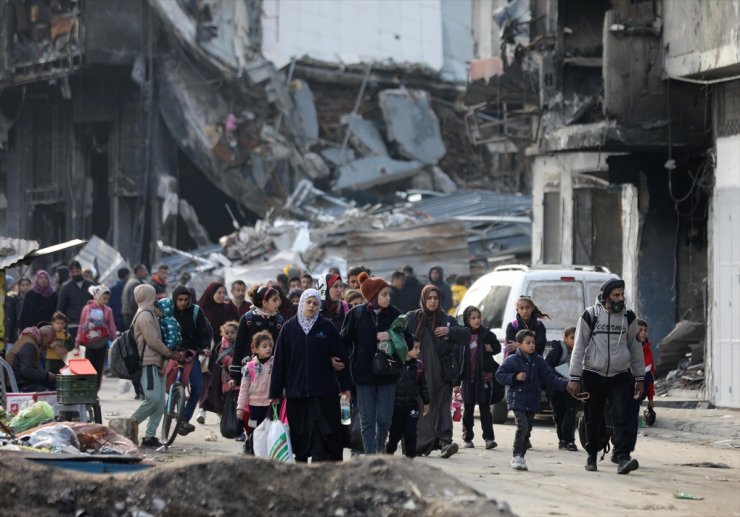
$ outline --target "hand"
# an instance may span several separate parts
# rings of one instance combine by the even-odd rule
[[[335,371],[342,371],[344,368],[344,363],[337,357],[330,357],[330,362],[332,366]]]
[[[448,335],[449,333],[449,328],[447,327],[438,327],[434,329],[434,335],[437,337],[444,337]]]
[[[652,400],[649,400],[647,405],[648,409],[653,410],[654,410],[654,405]]]
[[[390,337],[388,332],[378,332],[377,335],[377,340],[380,341],[386,341],[390,340]]]
[[[179,363],[183,361],[183,353],[179,351],[175,352],[172,352],[169,358]]]
[[[348,402],[351,402],[352,398],[351,393],[350,391],[343,391],[342,393],[341,391],[341,396],[345,396],[347,398]]]
[[[211,350],[208,348],[207,348],[202,351],[204,352],[202,352],[205,357],[210,357],[211,355]]]
[[[510,341],[506,343],[506,346],[509,352],[510,353],[514,353],[516,350],[518,346],[516,342],[514,341]]]
[[[243,420],[244,412],[244,410],[238,410],[237,409],[236,414],[238,420]]]
[[[526,372],[519,372],[515,377],[516,380],[520,381],[524,381],[526,380],[527,376]]]
[[[566,390],[569,394],[575,398],[578,396],[581,390],[581,386],[580,382],[574,381],[569,381],[566,386]]]
[[[491,353],[493,353],[493,348],[490,344],[486,344],[485,347],[486,352]]]
[[[236,385],[235,381],[233,380],[229,380],[228,383],[228,385],[230,389],[234,389]]]
[[[635,383],[634,400],[638,400],[641,398],[644,391],[644,383],[641,381]]]
[[[429,404],[424,404],[423,406],[422,415],[425,416],[429,413],[430,408]]]

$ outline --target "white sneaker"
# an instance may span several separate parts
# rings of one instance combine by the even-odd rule
[[[514,456],[511,461],[510,465],[512,469],[517,470],[528,470],[524,458],[520,456]]]

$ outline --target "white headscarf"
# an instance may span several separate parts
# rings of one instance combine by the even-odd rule
[[[298,310],[297,314],[298,322],[307,336],[320,315],[318,309],[313,318],[309,319],[304,315],[303,308],[304,302],[311,297],[315,297],[319,304],[321,300],[320,293],[317,289],[308,289],[302,293],[298,305]]]
[[[106,286],[101,284],[102,285],[93,285],[88,288],[88,293],[92,296],[95,301],[99,302],[104,294],[110,294],[110,290]]]

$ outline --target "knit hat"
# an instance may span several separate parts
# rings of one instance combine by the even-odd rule
[[[367,273],[363,271],[357,276],[360,283],[360,290],[365,300],[372,301],[377,298],[378,294],[385,288],[388,287],[388,283],[380,277],[368,277]]]
[[[623,279],[617,278],[613,278],[604,282],[601,287],[601,293],[600,297],[602,301],[607,299],[613,290],[619,288],[625,288],[625,283]]]

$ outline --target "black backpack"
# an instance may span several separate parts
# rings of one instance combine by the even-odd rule
[[[138,379],[141,375],[142,369],[143,354],[146,343],[140,355],[138,349],[138,345],[133,330],[133,325],[140,312],[134,318],[130,327],[113,340],[109,353],[109,364],[110,372],[113,377],[128,380]]]

